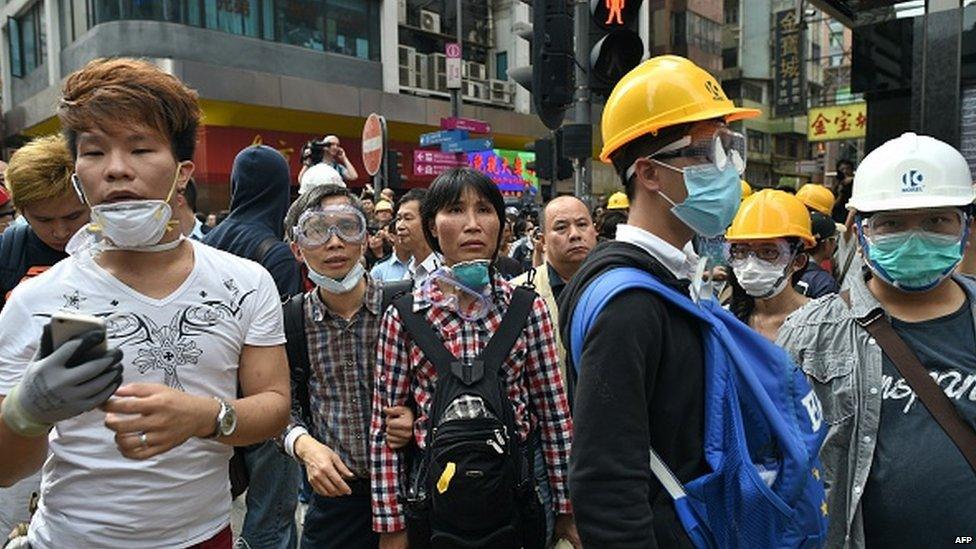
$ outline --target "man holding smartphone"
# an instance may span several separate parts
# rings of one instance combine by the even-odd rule
[[[0,484],[8,485],[44,466],[41,502],[27,537],[32,547],[231,547],[228,463],[234,445],[244,446],[270,438],[285,426],[291,406],[280,302],[271,276],[258,265],[184,238],[171,212],[193,171],[192,159],[200,113],[196,93],[150,63],[125,58],[93,61],[65,81],[58,114],[76,164],[74,187],[92,210],[92,223],[72,239],[69,258],[15,289],[0,318]],[[102,319],[106,330],[89,330],[54,349],[48,322],[60,310]]]

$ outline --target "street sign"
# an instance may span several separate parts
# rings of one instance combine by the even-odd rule
[[[486,138],[479,139],[470,139],[459,141],[455,141],[445,142],[441,144],[441,151],[447,153],[470,152],[483,151],[493,149],[493,143],[492,139]]]
[[[414,163],[441,164],[454,166],[458,164],[457,154],[451,153],[447,153],[436,151],[415,149],[413,154],[414,158]]]
[[[460,130],[448,130],[442,131],[428,133],[420,135],[420,146],[423,147],[441,144],[448,142],[464,140],[468,138],[468,132]]]
[[[440,126],[442,130],[450,130],[455,129],[468,131],[472,133],[486,134],[491,133],[491,126],[485,121],[475,119],[463,118],[442,118]]]
[[[867,114],[867,106],[865,102],[851,104],[812,108],[808,110],[807,119],[807,128],[808,142],[865,138],[866,134]]]
[[[362,135],[362,155],[363,163],[367,172],[371,176],[375,176],[380,170],[382,164],[386,130],[386,125],[384,117],[375,113],[371,113],[368,117],[364,125]]]
[[[444,172],[453,168],[466,166],[466,163],[456,163],[453,165],[443,164],[414,163],[414,175],[421,176],[437,176]]]
[[[448,42],[445,47],[446,58],[447,84],[447,89],[460,89],[462,84],[462,72],[461,68],[462,56],[461,44],[456,42]]]

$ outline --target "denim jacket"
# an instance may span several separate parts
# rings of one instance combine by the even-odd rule
[[[871,468],[879,426],[882,401],[882,351],[873,337],[855,321],[882,307],[868,288],[864,276],[852,276],[850,288],[851,308],[836,293],[811,302],[788,317],[778,335],[777,344],[784,348],[807,375],[823,407],[824,420],[828,423],[828,433],[820,452],[824,475],[830,519],[825,547],[845,547],[860,548],[865,546],[861,498]],[[966,291],[976,320],[976,279],[955,275],[953,279]]]

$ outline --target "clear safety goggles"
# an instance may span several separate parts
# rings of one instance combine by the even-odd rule
[[[888,236],[913,231],[959,239],[965,233],[968,217],[963,211],[957,208],[941,208],[936,209],[893,211],[876,213],[869,216],[861,218],[860,223],[864,235],[870,242]]]
[[[778,240],[774,242],[753,243],[741,242],[727,244],[726,252],[729,263],[734,268],[743,266],[751,256],[771,264],[784,267],[793,259],[796,250],[786,240]]]
[[[470,322],[484,319],[491,309],[490,290],[484,294],[476,292],[466,287],[456,280],[448,267],[442,267],[434,271],[423,283],[428,286],[424,291],[430,298],[432,305],[446,310],[455,312],[463,319]],[[462,303],[462,296],[471,297],[467,304]],[[429,286],[440,282],[441,287],[435,289]]]
[[[730,164],[735,167],[738,174],[742,175],[746,168],[746,150],[747,143],[745,135],[723,126],[708,126],[694,126],[689,134],[666,146],[660,150],[646,157],[667,164],[666,160],[677,158],[694,158],[706,160],[702,164],[714,166],[718,171],[724,171]],[[636,166],[632,165],[627,171],[626,175],[627,179],[633,176]]]
[[[307,211],[301,215],[293,231],[296,240],[300,246],[307,248],[315,248],[323,245],[330,241],[333,236],[338,236],[341,240],[351,243],[361,243],[365,238],[367,227],[366,219],[356,208],[346,205],[337,205]]]

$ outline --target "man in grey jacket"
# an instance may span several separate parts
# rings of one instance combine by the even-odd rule
[[[931,137],[906,134],[881,145],[864,159],[856,176],[849,208],[856,212],[855,233],[866,268],[860,276],[852,272],[848,306],[843,296],[832,295],[812,302],[788,318],[777,339],[808,375],[820,400],[829,431],[820,454],[827,489],[829,520],[827,547],[903,546],[907,547],[951,544],[959,536],[973,536],[976,519],[976,477],[963,455],[916,396],[915,392],[862,324],[873,316],[884,314],[969,425],[976,422],[976,280],[952,274],[965,249],[975,195],[967,163],[956,149]]]

